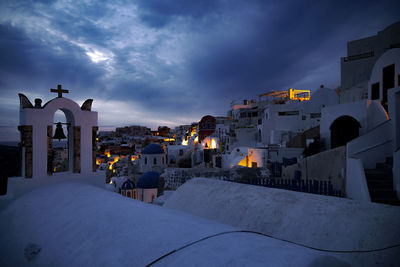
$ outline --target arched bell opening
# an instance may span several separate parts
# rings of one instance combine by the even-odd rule
[[[68,110],[60,109],[54,113],[53,120],[53,125],[48,125],[48,169],[47,171],[50,176],[53,173],[64,172],[68,172],[73,171],[74,167],[74,118],[72,112]]]

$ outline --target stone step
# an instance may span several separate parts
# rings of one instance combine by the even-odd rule
[[[365,172],[365,178],[367,178],[367,180],[393,180],[393,176],[391,174],[380,172],[375,172],[373,173],[369,172]]]
[[[375,180],[373,181],[367,181],[368,187],[368,188],[375,189],[380,189],[393,190],[393,182],[390,180],[381,181],[379,180]]]
[[[400,200],[399,200],[396,198],[375,198],[375,199],[371,201],[377,203],[378,203],[391,205],[400,206]]]
[[[386,163],[376,163],[376,169],[379,170],[383,170],[387,171],[385,170],[392,172],[393,165]]]
[[[377,198],[384,198],[393,199],[391,198],[397,199],[397,197],[396,192],[392,189],[382,189],[372,188],[374,189],[369,188],[369,192],[371,197],[373,200]]]

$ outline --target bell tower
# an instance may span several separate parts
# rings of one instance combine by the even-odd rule
[[[62,95],[70,92],[58,84],[57,89],[51,89],[50,91],[58,94],[56,98],[52,99],[42,106],[40,99],[35,99],[35,105],[33,105],[25,95],[19,93],[20,105],[20,124],[18,127],[21,136],[22,158],[22,175],[26,178],[34,178],[47,176],[52,174],[51,166],[52,162],[52,138],[61,139],[65,138],[61,125],[59,125],[53,138],[53,116],[57,110],[63,111],[67,120],[68,137],[69,163],[69,171],[78,174],[88,174],[95,171],[95,141],[98,128],[98,113],[91,110],[93,100],[89,99],[84,102],[81,107],[75,102],[67,98]]]

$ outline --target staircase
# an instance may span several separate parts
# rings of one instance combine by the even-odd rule
[[[368,186],[371,199],[372,202],[394,205],[400,206],[400,201],[397,197],[396,193],[393,188],[393,176],[392,172],[393,164],[393,157],[388,157],[384,163],[377,163],[375,169],[365,169],[365,174]]]

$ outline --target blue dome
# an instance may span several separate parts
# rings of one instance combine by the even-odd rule
[[[158,183],[160,174],[156,172],[152,171],[150,171],[141,175],[137,183],[137,187],[140,188],[148,189],[153,188],[158,188]]]
[[[150,144],[148,145],[143,149],[142,154],[163,154],[164,152],[163,148],[160,145],[156,144]]]
[[[121,189],[124,190],[128,190],[133,189],[135,188],[135,184],[130,180],[129,179],[123,183]]]

